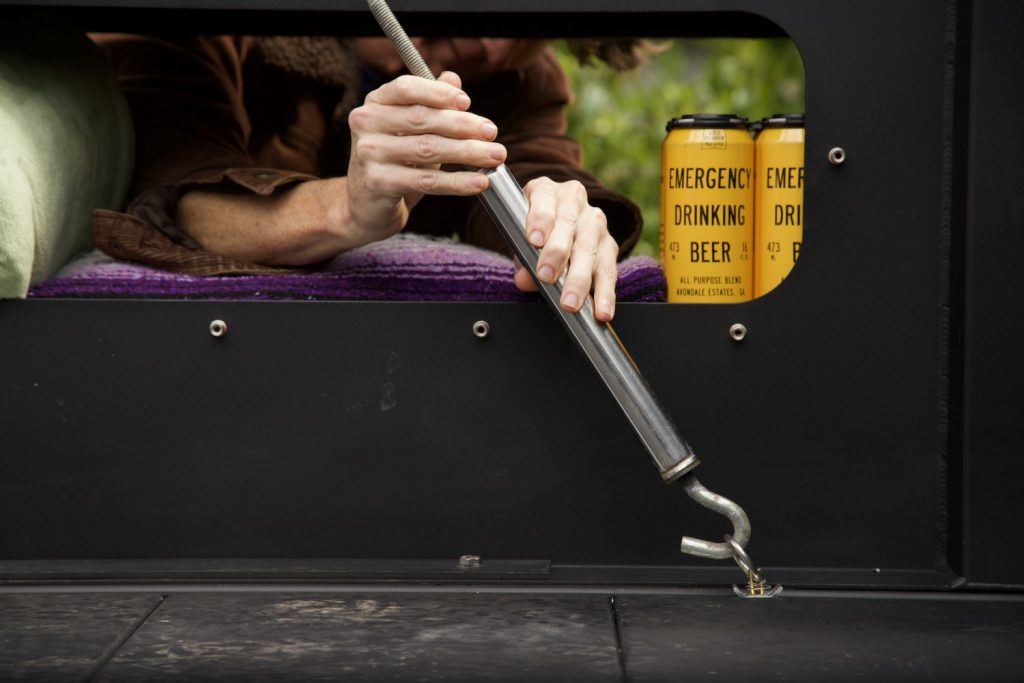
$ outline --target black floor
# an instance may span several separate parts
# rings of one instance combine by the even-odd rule
[[[723,590],[616,591],[472,588],[293,587],[289,589],[234,586],[141,592],[137,589],[0,589],[0,681],[750,681],[930,681],[1024,681],[1024,597],[1013,595],[790,591],[772,600],[743,600]]]

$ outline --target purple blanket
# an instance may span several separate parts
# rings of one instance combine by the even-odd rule
[[[73,260],[52,279],[29,290],[29,298],[173,298],[219,300],[348,300],[455,301],[525,301],[538,299],[538,295],[521,293],[513,284],[514,265],[510,259],[496,253],[449,240],[410,235],[402,235],[339,255],[322,270],[298,274],[202,277],[182,275],[112,259],[96,251]],[[657,263],[649,257],[630,257],[619,264],[617,295],[620,301],[665,301],[667,283]]]

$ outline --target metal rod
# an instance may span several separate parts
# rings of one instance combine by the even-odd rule
[[[527,239],[525,227],[528,205],[519,184],[503,164],[496,169],[484,171],[490,180],[490,187],[479,196],[518,258],[536,282],[542,296],[556,313],[564,326],[585,354],[618,403],[653,459],[666,482],[671,482],[697,466],[699,461],[688,444],[683,441],[611,325],[594,320],[592,297],[587,297],[581,310],[575,313],[565,311],[560,305],[564,276],[554,284],[546,284],[539,279],[536,269],[539,252]]]
[[[527,240],[525,226],[528,206],[521,187],[506,166],[502,165],[495,169],[481,169],[490,180],[489,188],[479,196],[499,229],[537,285],[542,296],[546,300],[592,364],[633,426],[666,482],[672,482],[698,465],[699,461],[688,444],[683,441],[666,413],[659,403],[611,325],[594,320],[592,299],[588,296],[580,312],[573,313],[563,310],[559,304],[564,277],[554,284],[543,283],[537,275],[538,250]],[[434,80],[434,76],[384,0],[367,0],[370,10],[395,47],[409,71],[418,76]]]
[[[527,202],[522,189],[505,165],[492,169],[478,169],[489,178],[489,187],[479,197],[516,255],[535,281],[542,296],[587,357],[627,417],[667,483],[682,479],[686,492],[700,504],[728,517],[733,525],[733,533],[723,544],[682,537],[681,552],[716,559],[734,558],[754,580],[753,566],[743,549],[750,537],[749,519],[740,507],[731,501],[705,489],[690,472],[700,463],[690,446],[680,438],[675,427],[610,324],[598,322],[594,318],[592,298],[588,296],[581,310],[575,313],[566,311],[560,305],[564,276],[552,285],[542,282],[537,273],[538,250],[526,237]],[[368,0],[370,10],[395,47],[409,71],[415,75],[434,80],[433,75],[384,0]]]
[[[411,74],[430,80],[436,80],[433,74],[391,10],[384,0],[368,0],[369,8],[376,20],[397,50],[399,55]]]

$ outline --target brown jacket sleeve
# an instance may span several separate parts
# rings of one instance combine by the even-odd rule
[[[172,38],[118,34],[92,35],[114,64],[132,110],[137,134],[136,172],[127,213],[99,212],[93,215],[96,244],[113,255],[179,271],[201,274],[279,270],[227,259],[203,250],[173,219],[181,192],[201,184],[225,191],[255,192],[267,196],[283,185],[315,178],[294,168],[302,167],[263,160],[273,167],[264,169],[252,155],[254,124],[244,95],[259,84],[245,83],[247,58],[256,45],[252,36],[176,36]],[[495,121],[509,153],[508,164],[522,184],[542,175],[558,181],[578,179],[587,187],[591,202],[604,210],[609,219],[609,228],[625,253],[633,246],[640,232],[640,212],[634,204],[605,188],[581,168],[579,145],[565,136],[564,110],[571,100],[568,84],[554,54],[549,51],[523,71],[501,73],[469,89],[474,111]],[[507,246],[478,201],[428,196],[413,210],[407,230],[437,234],[459,233],[466,241],[507,253]]]
[[[94,34],[90,37],[103,49],[114,66],[132,113],[136,136],[136,166],[126,216],[105,212],[94,215],[94,230],[98,245],[108,252],[150,262],[151,251],[179,246],[182,257],[200,246],[175,224],[174,214],[182,190],[199,185],[218,186],[223,191],[252,191],[266,196],[282,185],[313,178],[303,173],[257,167],[248,150],[251,125],[242,97],[242,65],[254,42],[250,36],[176,36],[172,38],[122,34]],[[149,226],[157,227],[162,235],[149,231],[134,238],[134,242],[148,242],[144,252],[136,253],[123,240]],[[167,262],[154,263],[171,268]]]
[[[620,256],[627,255],[639,238],[643,223],[640,210],[633,202],[603,186],[595,177],[581,168],[582,155],[579,145],[566,135],[565,109],[571,102],[572,97],[567,79],[553,52],[548,50],[530,66],[518,72],[504,73],[477,85],[470,84],[465,88],[472,99],[472,112],[492,119],[499,128],[499,140],[508,150],[507,165],[522,186],[535,178],[545,176],[559,182],[577,179],[585,186],[591,203],[604,211],[608,219],[609,230],[620,246]],[[509,249],[480,202],[428,196],[412,212],[409,229],[428,232],[457,230],[466,241],[509,254]]]

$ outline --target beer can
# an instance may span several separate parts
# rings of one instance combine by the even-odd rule
[[[763,120],[763,127],[755,142],[756,171],[755,210],[755,280],[754,296],[760,296],[774,289],[789,275],[799,256],[802,243],[803,209],[805,117],[801,114],[779,114]]]
[[[668,301],[691,303],[729,303],[751,300],[753,293],[754,143],[750,136],[747,119],[733,115],[711,114],[690,114],[673,119],[666,125],[667,135],[662,145],[661,228],[661,260],[668,284]]]

